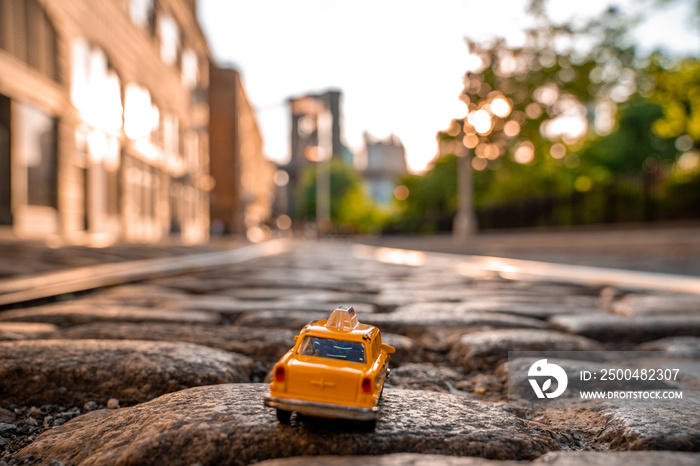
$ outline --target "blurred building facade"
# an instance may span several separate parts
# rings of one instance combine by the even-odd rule
[[[209,192],[214,185],[209,173],[209,112],[207,98],[211,54],[196,17],[196,0],[1,0],[0,5],[0,224],[11,225],[18,237],[60,237],[70,242],[96,244],[117,240],[152,242],[177,233],[185,244],[207,241],[209,230]]]
[[[388,204],[392,198],[399,178],[407,172],[404,146],[398,137],[391,135],[385,139],[374,139],[365,131],[364,136],[364,150],[366,157],[366,167],[362,173],[368,185],[370,193],[374,200],[380,204]]]
[[[273,178],[277,168],[263,156],[263,139],[252,107],[249,102],[238,71],[231,69],[220,68],[213,65],[210,69],[210,157],[211,173],[215,181],[211,204],[212,231],[219,234],[244,233],[265,223],[270,220],[275,188]]]

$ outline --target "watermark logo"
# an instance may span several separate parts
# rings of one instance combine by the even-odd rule
[[[559,396],[565,391],[568,384],[568,378],[566,372],[558,364],[547,363],[547,359],[540,359],[531,366],[528,372],[528,377],[548,377],[541,386],[536,378],[528,378],[529,382],[538,398],[555,398]],[[553,377],[557,382],[557,388],[552,392],[547,392],[551,386]]]

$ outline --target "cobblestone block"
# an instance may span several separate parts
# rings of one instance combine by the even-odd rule
[[[254,363],[246,356],[182,342],[153,342],[130,340],[30,340],[13,342],[0,342],[0,398],[6,403],[37,405],[52,403],[68,406],[80,406],[91,400],[105,402],[112,397],[124,403],[134,403],[146,401],[162,394],[193,386],[230,382],[249,382]]]
[[[41,460],[56,459],[66,464],[84,463],[97,464],[135,463],[142,464],[246,464],[276,457],[311,455],[383,454],[405,452],[487,457],[494,459],[531,459],[558,448],[555,434],[538,424],[517,418],[502,408],[452,395],[437,392],[385,389],[376,431],[359,433],[352,423],[324,420],[298,419],[289,426],[280,425],[272,409],[264,407],[261,400],[267,386],[260,384],[228,384],[182,390],[130,408],[90,412],[44,433],[16,456],[22,457],[30,454]]]
[[[456,342],[448,356],[449,360],[453,363],[470,370],[483,370],[494,369],[498,364],[507,360],[508,351],[593,351],[605,349],[599,343],[582,337],[546,330],[505,329],[507,330],[494,330],[468,334],[464,335]]]

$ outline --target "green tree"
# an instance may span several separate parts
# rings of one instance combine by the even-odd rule
[[[626,100],[638,90],[640,77],[635,65],[635,48],[624,39],[629,22],[613,8],[581,27],[565,24],[553,24],[545,14],[545,1],[531,0],[528,11],[535,20],[535,27],[528,31],[528,39],[523,47],[510,47],[502,40],[486,44],[468,42],[471,53],[480,58],[481,66],[466,73],[464,91],[461,98],[468,106],[470,114],[464,127],[466,145],[474,149],[477,185],[482,178],[488,179],[490,186],[481,197],[477,196],[477,203],[494,203],[510,198],[568,191],[574,188],[587,137],[595,136],[594,128],[603,133],[611,129],[600,129],[596,123],[605,112],[614,116],[616,104]],[[483,109],[495,114],[493,104],[496,99],[505,99],[513,110],[504,120],[498,120],[485,130],[470,116]],[[574,46],[582,41],[593,45],[583,51]],[[495,176],[488,171],[497,171]]]
[[[696,149],[700,148],[700,60],[693,58],[688,58],[675,63],[670,63],[659,54],[654,54],[646,71],[654,81],[654,86],[649,100],[656,103],[662,108],[663,114],[653,125],[654,133],[663,138],[676,138],[686,135],[692,139],[692,144]]]
[[[408,197],[404,200],[395,200],[395,211],[386,228],[389,231],[413,231],[428,233],[449,229],[456,210],[457,182],[456,178],[457,162],[457,156],[449,156],[437,160],[431,170],[424,175],[405,175],[399,182],[408,189]]]
[[[592,140],[582,152],[582,159],[585,163],[584,167],[586,171],[597,170],[597,174],[607,173],[601,181],[606,180],[611,174],[620,173],[640,173],[645,167],[649,169],[649,164],[668,164],[673,163],[676,153],[672,140],[660,136],[651,130],[663,116],[663,111],[661,106],[641,98],[637,98],[620,106],[620,113],[619,122],[615,131],[609,135]]]
[[[334,160],[330,161],[330,206],[331,220],[336,230],[351,233],[366,233],[382,226],[384,219],[384,214],[365,191],[362,180],[356,171],[341,161]],[[306,167],[302,173],[298,196],[299,204],[299,211],[303,219],[310,221],[316,219],[316,163]]]

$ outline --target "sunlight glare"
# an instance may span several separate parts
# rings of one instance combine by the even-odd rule
[[[426,262],[426,256],[423,252],[417,251],[388,248],[378,248],[375,253],[375,259],[380,262],[399,265],[420,266],[424,265]]]

